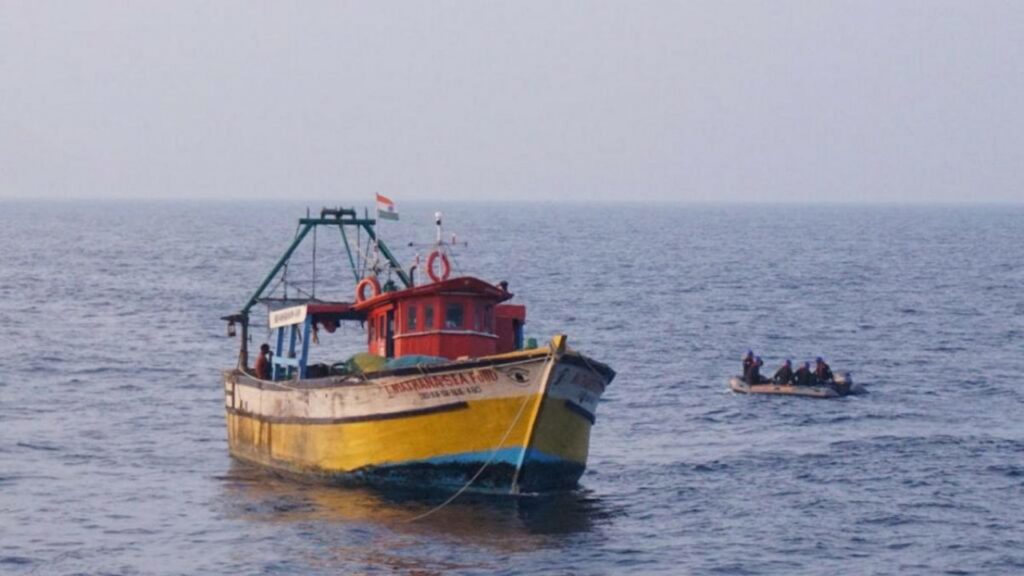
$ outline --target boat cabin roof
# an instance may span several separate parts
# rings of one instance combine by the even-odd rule
[[[353,309],[360,312],[365,312],[379,307],[409,299],[427,296],[442,295],[456,295],[486,299],[498,303],[506,301],[512,298],[513,294],[502,288],[475,277],[466,276],[425,284],[402,290],[386,292],[353,305]]]
[[[512,299],[513,293],[474,277],[460,277],[452,279],[416,286],[411,288],[383,293],[358,303],[344,302],[314,302],[272,310],[269,314],[269,325],[271,329],[303,323],[307,317],[313,317],[316,322],[338,322],[346,320],[365,321],[369,312],[374,309],[406,300],[425,296],[444,295],[454,295],[485,299],[498,303]]]

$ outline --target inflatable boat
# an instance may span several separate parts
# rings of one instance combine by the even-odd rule
[[[789,384],[779,384],[768,382],[750,385],[740,377],[732,377],[729,382],[729,387],[733,392],[747,394],[766,394],[800,396],[815,398],[833,398],[866,392],[862,387],[855,385],[849,373],[837,373],[832,384],[819,384],[808,386],[800,386]]]

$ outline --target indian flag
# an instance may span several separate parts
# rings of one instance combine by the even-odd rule
[[[396,220],[400,218],[395,208],[394,203],[391,199],[379,194],[376,194],[377,208],[377,215],[379,219]]]

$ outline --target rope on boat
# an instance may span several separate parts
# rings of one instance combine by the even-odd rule
[[[317,259],[317,233],[318,227],[314,226],[313,231],[312,256],[312,278],[311,297],[315,299],[317,275],[316,269]],[[307,210],[307,218],[308,216],[308,208]]]
[[[368,241],[366,248],[363,254],[361,265],[361,271],[360,278],[367,276],[367,271],[370,267],[369,255],[370,253],[371,243]]]
[[[457,491],[442,503],[429,510],[406,521],[408,523],[412,523],[430,516],[451,504],[467,490],[492,463],[498,452],[505,443],[518,422],[522,416],[526,406],[529,402],[531,395],[527,393],[515,417],[502,438],[491,452],[488,458],[468,481]]]

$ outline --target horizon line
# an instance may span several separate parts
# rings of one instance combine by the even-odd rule
[[[860,206],[913,207],[1024,206],[1024,199],[920,200],[905,199],[891,200],[880,199],[858,200],[757,199],[749,200],[727,199],[586,199],[576,198],[536,199],[422,198],[406,199],[393,195],[397,204],[416,205],[430,203],[455,203],[481,205],[491,204],[534,205],[618,205],[741,206]],[[162,196],[150,198],[97,196],[93,197],[68,198],[53,196],[46,196],[37,198],[0,196],[1,203],[80,204],[84,203],[189,204],[227,204],[248,203],[271,204],[316,204],[328,202],[328,198],[215,198],[193,197],[178,198]],[[346,203],[357,202],[355,198],[339,198],[332,203]],[[370,207],[374,202],[371,197],[363,201]]]

